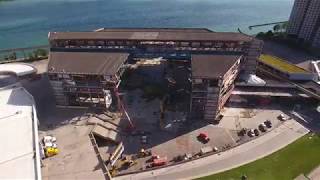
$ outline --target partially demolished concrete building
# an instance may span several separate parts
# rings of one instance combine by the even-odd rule
[[[123,65],[127,60],[129,53],[111,53],[79,52],[57,52],[51,51],[49,57],[48,72],[49,78],[55,94],[56,104],[64,106],[91,106],[105,108],[109,107],[111,103],[112,95],[116,95],[117,88],[119,84],[121,76],[124,70]]]
[[[151,58],[162,57],[167,60],[176,59],[188,60],[191,68],[190,88],[190,117],[204,119],[211,121],[216,119],[220,111],[229,97],[234,86],[234,82],[238,74],[255,74],[257,62],[257,59],[260,55],[262,47],[262,41],[240,33],[216,32],[207,29],[187,28],[172,28],[166,29],[162,28],[158,29],[148,28],[142,29],[106,29],[102,28],[93,32],[53,32],[49,33],[50,52],[48,69],[49,79],[55,91],[56,100],[58,105],[67,105],[93,106],[105,107],[109,105],[108,96],[116,96],[118,86],[128,58]]]

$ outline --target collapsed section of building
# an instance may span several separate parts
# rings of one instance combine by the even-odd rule
[[[257,59],[260,55],[262,47],[262,42],[252,37],[240,33],[214,32],[207,29],[187,28],[168,28],[118,29],[100,29],[93,32],[53,32],[49,33],[50,52],[48,69],[49,79],[55,91],[56,100],[57,104],[67,106],[91,106],[109,108],[111,97],[117,97],[117,89],[121,80],[121,76],[125,69],[128,58],[132,59],[139,58],[154,58],[161,57],[171,63],[175,60],[183,60],[188,62],[191,69],[187,79],[190,86],[186,87],[190,92],[190,117],[210,120],[215,120],[219,115],[220,111],[229,97],[234,86],[234,82],[239,74],[255,74],[257,62]]]

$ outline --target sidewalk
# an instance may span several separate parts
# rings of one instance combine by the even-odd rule
[[[310,180],[319,180],[320,178],[320,166],[319,166],[313,170],[312,169],[312,173],[311,171],[307,176]]]
[[[166,180],[171,179],[192,179],[214,174],[228,170],[251,162],[261,158],[270,154],[282,148],[296,140],[309,132],[309,130],[305,128],[301,125],[295,121],[287,121],[272,131],[254,140],[227,151],[220,154],[217,154],[189,162],[152,171],[145,172],[136,174],[117,177],[115,178],[116,180],[139,179],[162,179]]]

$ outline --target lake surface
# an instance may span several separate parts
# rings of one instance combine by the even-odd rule
[[[247,26],[257,24],[280,21],[285,21],[288,19],[294,0],[14,0],[16,1],[0,2],[0,49],[7,48],[24,47],[38,45],[47,44],[47,35],[49,31],[84,31],[96,29],[102,27],[204,27],[209,28],[215,31],[237,31],[238,26],[243,31],[247,33],[252,34],[272,27],[257,28],[250,31]]]

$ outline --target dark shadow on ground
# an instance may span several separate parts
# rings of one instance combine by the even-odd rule
[[[263,53],[264,53],[276,56],[281,58],[292,63],[297,64],[308,60],[315,59],[315,57],[310,54],[309,54],[304,51],[300,50],[296,48],[291,48],[283,44],[281,44],[269,41],[265,41],[264,44]]]
[[[54,129],[60,126],[70,123],[70,120],[77,121],[73,119],[76,117],[86,116],[88,109],[74,109],[70,108],[66,109],[62,108],[56,108],[55,101],[52,88],[51,88],[47,74],[41,74],[41,78],[37,80],[25,81],[22,82],[23,87],[33,96],[36,103],[36,107],[38,118],[40,123],[39,130],[47,130]]]
[[[287,112],[287,115],[298,122],[311,131],[319,133],[320,131],[320,117],[319,119],[320,113],[316,111],[315,107],[309,106],[306,107],[292,111]]]

